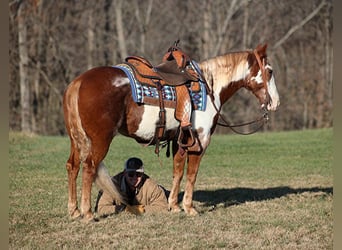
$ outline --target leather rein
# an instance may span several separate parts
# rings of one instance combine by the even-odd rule
[[[211,93],[212,98],[212,102],[216,110],[219,117],[223,122],[224,123],[217,121],[217,125],[230,128],[233,131],[238,134],[245,135],[249,135],[254,133],[260,130],[269,119],[268,112],[268,111],[265,104],[263,108],[262,107],[263,112],[262,116],[252,121],[247,122],[235,125],[230,124],[224,117],[220,112],[220,111],[216,106],[214,102],[212,94]],[[268,92],[267,87],[266,70],[264,65],[261,61],[260,57],[256,50],[253,51],[253,52],[257,60],[262,75],[263,85],[266,91],[266,96]],[[246,133],[237,131],[235,128],[250,125],[256,123],[260,123],[258,127],[255,129]]]

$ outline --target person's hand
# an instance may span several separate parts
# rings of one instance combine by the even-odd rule
[[[125,211],[136,215],[142,215],[145,211],[144,205],[132,205],[134,206],[127,205],[125,209]]]
[[[126,205],[122,204],[118,205],[115,205],[115,213],[119,213],[123,211],[125,211],[126,207]]]

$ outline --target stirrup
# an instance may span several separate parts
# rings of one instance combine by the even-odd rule
[[[187,148],[193,146],[195,143],[195,139],[193,134],[191,125],[189,125],[187,126],[181,127],[180,130],[177,142],[180,147]],[[188,131],[190,135],[190,142],[184,143],[183,144],[183,139],[185,139],[188,141],[189,137],[186,137],[184,138],[184,132],[187,131]]]

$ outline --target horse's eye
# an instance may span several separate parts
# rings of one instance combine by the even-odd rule
[[[268,72],[271,76],[273,72],[273,70],[272,69],[268,69]]]

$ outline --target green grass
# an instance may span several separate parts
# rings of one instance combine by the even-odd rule
[[[65,165],[69,152],[69,141],[67,137],[55,137],[27,135],[10,132],[9,137],[9,249],[16,249],[169,249],[302,249],[332,249],[333,222],[332,209],[333,194],[332,151],[332,129],[271,133],[260,133],[248,136],[232,135],[214,135],[211,143],[202,161],[195,187],[194,204],[201,215],[194,217],[186,216],[183,212],[178,214],[156,215],[137,217],[127,214],[122,214],[88,224],[69,220],[67,213],[67,178]],[[105,161],[110,173],[114,174],[121,170],[126,159],[131,156],[141,157],[144,161],[148,174],[169,190],[171,188],[172,174],[172,160],[165,157],[165,149],[161,150],[160,165],[152,147],[143,147],[127,137],[118,136],[114,140]],[[94,202],[98,190],[95,186],[92,193]]]

